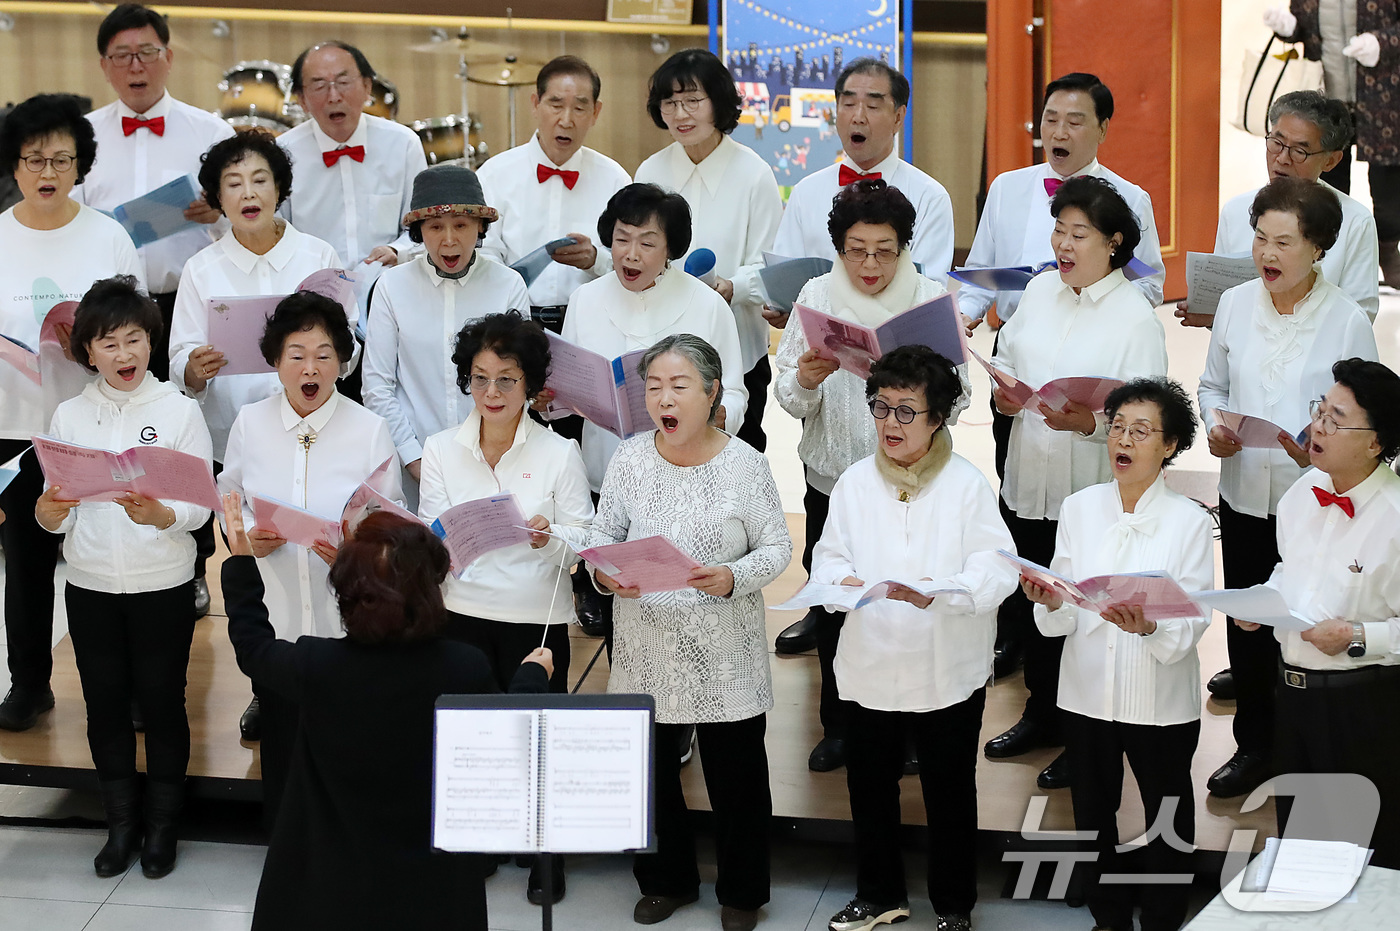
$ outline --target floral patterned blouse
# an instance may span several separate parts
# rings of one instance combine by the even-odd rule
[[[608,691],[653,695],[658,723],[708,723],[744,720],[772,709],[774,702],[761,589],[786,569],[793,551],[778,492],[766,458],[741,440],[731,438],[720,454],[702,465],[681,468],[667,461],[656,451],[654,430],[625,440],[609,463],[588,545],[596,546],[661,534],[704,566],[725,565],[734,573],[734,592],[725,599],[692,589],[646,594],[637,599],[614,600],[614,646]]]

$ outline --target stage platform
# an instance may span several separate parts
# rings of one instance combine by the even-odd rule
[[[247,681],[237,667],[227,635],[221,595],[215,583],[211,616],[197,625],[189,672],[188,703],[192,732],[191,793],[204,797],[255,800],[261,795],[258,747],[239,740],[238,719],[251,697]],[[806,758],[821,735],[817,716],[818,662],[815,654],[772,658],[776,705],[769,716],[767,741],[775,821],[796,829],[838,837],[849,836],[850,816],[844,770],[822,774],[807,771]],[[33,730],[18,734],[0,731],[0,783],[66,787],[97,788],[85,737],[85,713],[70,641],[66,637],[56,646],[53,685],[57,705]],[[1234,751],[1231,729],[1233,706],[1206,698],[1200,745],[1194,761],[1198,848],[1209,851],[1225,851],[1235,830],[1253,830],[1256,849],[1275,825],[1272,802],[1246,815],[1239,810],[1243,798],[1223,801],[1208,797],[1204,789],[1206,777]],[[1035,786],[1035,776],[1059,751],[1046,749],[1009,761],[978,760],[980,829],[1013,837],[1021,831],[1032,797],[1049,796],[1039,829],[1072,830],[1069,791],[1044,792]],[[984,741],[1017,721],[1026,694],[1019,674],[998,682],[989,692],[983,726]],[[1203,679],[1226,665],[1223,621],[1218,616],[1200,646]],[[764,595],[768,604],[779,604],[799,588],[805,577],[797,558]],[[1142,810],[1130,775],[1120,820],[1124,841],[1143,830]],[[571,679],[576,682],[602,643],[573,628]],[[926,823],[916,777],[905,777],[902,798],[905,824]],[[683,770],[689,804],[696,809],[708,808],[700,766],[690,765]],[[607,661],[602,655],[582,683],[581,692],[600,692],[606,687]],[[768,611],[769,643],[797,614]],[[802,540],[804,516],[788,514],[793,540]],[[224,551],[220,540],[220,552],[210,564],[210,578],[215,581]],[[365,753],[374,753],[374,734],[365,734]]]

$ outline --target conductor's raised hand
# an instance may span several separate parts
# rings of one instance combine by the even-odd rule
[[[236,492],[229,492],[222,496],[226,534],[231,555],[240,556],[250,556],[255,555],[253,546],[245,529],[241,505],[241,496]]]

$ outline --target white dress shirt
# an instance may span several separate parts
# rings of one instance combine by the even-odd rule
[[[652,288],[637,294],[624,288],[615,273],[581,286],[569,302],[561,335],[571,342],[611,359],[634,350],[648,348],[665,336],[685,332],[703,338],[717,350],[722,364],[722,403],[726,410],[726,426],[732,430],[742,423],[747,400],[741,351],[733,313],[718,293],[674,264],[657,278]],[[613,434],[586,421],[582,436],[582,451],[592,489],[598,492],[609,462],[621,441]]]
[[[811,581],[836,585],[849,575],[869,584],[884,579],[915,581],[926,578],[968,589],[971,595],[937,595],[925,610],[903,601],[883,599],[847,614],[833,666],[841,698],[873,710],[923,712],[938,710],[965,700],[986,683],[991,673],[998,605],[1017,588],[1017,575],[995,552],[1001,548],[1015,553],[1015,545],[1000,515],[993,490],[978,468],[955,453],[939,472],[908,502],[880,473],[873,454],[849,467],[835,485],[823,534],[813,553]]]
[[[400,220],[410,211],[414,178],[428,166],[420,141],[413,131],[398,123],[362,113],[358,126],[345,143],[336,143],[311,119],[283,133],[277,140],[293,161],[295,184],[278,213],[308,233],[329,242],[353,271],[376,246],[389,245],[402,256],[416,248]],[[365,146],[363,163],[345,155],[327,168],[322,154],[343,147]]]
[[[134,275],[140,288],[145,289],[144,272],[133,242],[119,223],[90,207],[82,206],[75,218],[56,230],[37,230],[24,226],[15,218],[13,207],[0,214],[0,254],[4,259],[0,280],[0,332],[39,352],[42,321],[56,303],[80,300],[95,281],[117,275]],[[44,390],[8,363],[0,363],[0,437],[25,440],[46,430],[56,405],[82,390],[82,384],[73,384],[71,395],[60,397]]]
[[[1056,260],[1051,241],[1055,221],[1049,210],[1051,200],[1044,183],[1051,179],[1067,180],[1044,164],[1004,172],[992,181],[966,264],[970,267],[1011,267],[1035,265]],[[1142,239],[1133,254],[1157,272],[1133,282],[1154,308],[1162,302],[1165,271],[1150,195],[1144,190],[1094,161],[1075,176],[1095,176],[1112,183],[1138,219]],[[973,319],[983,318],[995,299],[998,317],[1003,321],[1011,319],[1022,296],[1021,292],[993,292],[963,284],[958,293],[960,311]]]
[[[929,175],[903,160],[894,152],[869,172],[879,173],[889,186],[898,188],[917,210],[914,234],[909,250],[925,275],[946,285],[954,249],[954,219],[951,201],[944,187]],[[773,244],[773,253],[789,257],[821,257],[837,261],[838,257],[828,229],[828,220],[833,200],[839,191],[839,169],[844,164],[857,171],[861,170],[843,153],[841,162],[826,167],[804,178],[793,187]]]
[[[694,164],[678,141],[647,158],[638,169],[635,181],[652,183],[681,194],[690,206],[692,229],[690,252],[706,247],[716,254],[715,274],[733,282],[734,292],[730,304],[734,313],[747,372],[768,354],[770,326],[761,314],[765,299],[759,275],[765,251],[771,250],[784,207],[771,167],[753,150],[722,134],[720,144],[698,164]],[[689,254],[676,262],[683,267]]]
[[[478,171],[487,204],[499,210],[499,219],[491,224],[480,250],[508,266],[549,242],[575,231],[589,236],[597,250],[597,259],[592,269],[583,270],[552,261],[529,287],[530,299],[534,306],[565,306],[577,287],[612,271],[610,251],[598,241],[597,224],[611,197],[632,180],[619,163],[587,147],[581,147],[563,166],[555,166],[537,142],[537,133],[523,144],[488,159]],[[541,184],[536,173],[538,164],[580,173],[573,190],[567,189],[561,177],[551,177]]]
[[[1077,294],[1054,272],[1035,277],[1026,288],[1019,311],[1000,331],[994,364],[1034,388],[1059,377],[1090,376],[1128,380],[1138,377],[1166,376],[1167,364],[1164,329],[1147,299],[1116,270]],[[1024,409],[1014,415],[1002,492],[1003,499],[1021,518],[1056,520],[1063,500],[1076,491],[1111,479],[1111,472],[1106,449],[1106,420],[1100,415],[1094,435],[1052,430],[1038,410]]]
[[[230,431],[224,469],[218,478],[221,492],[237,492],[242,496],[245,528],[255,528],[250,496],[255,494],[300,507],[328,520],[339,521],[349,496],[382,463],[395,455],[387,424],[376,415],[334,391],[322,406],[303,419],[280,393],[242,408]],[[299,636],[339,637],[343,634],[335,598],[328,586],[329,567],[320,556],[303,546],[286,543],[257,561],[266,589],[265,602],[278,639],[295,641]],[[403,504],[396,459],[387,471],[388,497]],[[299,438],[310,434],[316,438],[307,447]]]
[[[209,379],[203,391],[195,394],[184,383],[185,368],[192,351],[208,343],[208,301],[212,298],[289,294],[315,270],[341,267],[337,253],[326,242],[300,232],[287,222],[282,238],[266,253],[258,256],[240,244],[232,231],[191,258],[183,269],[170,332],[170,382],[201,402],[213,441],[214,459],[222,463],[231,425],[243,405],[281,394],[282,388],[276,373],[217,375]],[[346,311],[352,331],[359,316],[353,309]]]
[[[575,617],[569,568],[579,561],[575,550],[583,547],[595,512],[578,444],[540,425],[522,412],[512,445],[492,469],[481,451],[481,415],[473,410],[460,425],[429,436],[423,450],[419,517],[430,524],[449,508],[465,502],[506,493],[514,493],[526,518],[541,514],[551,523],[550,532],[559,535],[537,550],[525,542],[487,552],[462,569],[460,577],[449,574],[442,588],[447,609],[463,615],[513,623],[567,623]]]
[[[197,192],[201,156],[214,144],[235,134],[233,129],[225,120],[173,98],[168,92],[143,114],[138,114],[119,100],[87,114],[96,138],[98,156],[83,182],[73,189],[73,198],[105,212],[187,174],[194,176]],[[176,290],[185,261],[228,229],[226,219],[217,223],[183,231],[139,248],[147,283],[152,293],[168,293]],[[122,119],[152,119],[165,118],[164,135],[158,136],[148,129],[138,129],[129,136],[123,134]]]
[[[1350,519],[1337,505],[1320,506],[1312,487],[1335,493],[1331,476],[1317,469],[1308,471],[1284,496],[1278,507],[1277,536],[1281,559],[1267,584],[1279,591],[1293,613],[1317,622],[1336,617],[1364,625],[1367,652],[1361,658],[1350,657],[1345,651],[1330,657],[1295,633],[1275,631],[1285,663],[1311,669],[1334,670],[1365,666],[1400,664],[1400,479],[1387,463],[1380,463],[1371,475],[1347,492],[1356,513]]]
[[[1379,308],[1379,289],[1378,278],[1379,248],[1374,218],[1364,205],[1320,180],[1319,183],[1337,195],[1342,209],[1342,225],[1336,242],[1321,259],[1320,266],[1325,277],[1358,303],[1369,319],[1374,322]],[[1251,253],[1255,232],[1249,221],[1250,209],[1260,188],[1240,194],[1226,202],[1220,214],[1214,251],[1219,254]]]
[[[1037,626],[1046,637],[1065,637],[1059,680],[1058,705],[1065,710],[1096,719],[1143,725],[1174,725],[1198,720],[1201,712],[1201,678],[1196,646],[1209,624],[1209,616],[1160,620],[1150,635],[1129,634],[1092,611],[1066,603],[1052,613],[1038,603],[1033,610]],[[1129,513],[1125,513],[1117,481],[1091,486],[1072,495],[1062,503],[1052,570],[1077,581],[1100,575],[1146,571],[1167,571],[1188,593],[1214,588],[1213,528],[1208,512],[1199,504],[1167,488],[1160,474]]]
[[[457,388],[457,369],[452,360],[458,332],[469,322],[490,314],[516,310],[529,319],[529,299],[520,274],[477,252],[465,276],[451,280],[438,275],[425,253],[386,271],[376,283],[364,352],[363,393],[365,406],[388,421],[401,461],[406,464],[421,459],[426,438],[461,423],[474,408],[472,398]]]
[[[1217,408],[1263,418],[1294,434],[1310,422],[1309,402],[1322,397],[1334,382],[1330,368],[1338,360],[1356,357],[1378,361],[1377,347],[1372,328],[1356,302],[1320,274],[1312,290],[1287,316],[1278,314],[1261,279],[1225,291],[1215,316],[1205,367],[1199,381],[1198,400],[1205,431],[1216,425],[1212,411]],[[1221,462],[1219,494],[1236,511],[1263,519],[1274,513],[1282,496],[1304,471],[1279,445],[1270,449],[1246,448]]]

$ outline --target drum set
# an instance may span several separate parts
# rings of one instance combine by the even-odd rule
[[[535,75],[544,63],[523,58],[506,46],[474,40],[463,31],[454,39],[443,37],[429,43],[409,47],[416,52],[457,58],[461,93],[461,113],[418,120],[407,125],[418,135],[429,165],[454,164],[477,168],[490,156],[479,117],[468,106],[468,84],[507,88],[510,147],[516,145],[515,88],[533,84]],[[221,96],[217,114],[238,130],[262,130],[277,135],[309,118],[292,93],[291,66],[276,61],[240,61],[224,73],[218,86]],[[401,99],[396,84],[378,73],[373,77],[371,94],[364,107],[365,113],[397,122]]]

